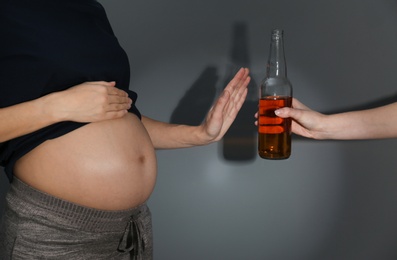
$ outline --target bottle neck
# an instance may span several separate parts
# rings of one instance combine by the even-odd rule
[[[267,78],[276,77],[283,77],[287,78],[287,69],[285,56],[284,52],[284,48],[283,31],[277,29],[272,31],[272,35],[270,49],[269,57],[267,65]]]

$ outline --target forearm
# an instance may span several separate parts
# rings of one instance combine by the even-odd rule
[[[60,92],[55,92],[34,100],[18,104],[10,107],[0,108],[0,143],[35,131],[55,123],[63,121],[71,121],[88,123],[123,117],[131,106],[132,101],[126,92],[116,88],[114,82],[96,81],[98,82],[89,82],[83,83]]]
[[[204,145],[210,143],[211,141],[203,135],[199,128],[202,126],[197,126],[179,125],[166,123],[157,121],[143,116],[142,121],[150,136],[153,144],[156,149],[167,149],[186,148],[196,146]]]
[[[372,109],[359,111],[355,111],[343,113],[327,116],[326,123],[324,129],[328,129],[324,133],[323,139],[337,139],[341,140],[358,139],[370,139],[393,138],[397,138],[397,102],[389,105]]]
[[[223,91],[209,111],[203,123],[198,126],[179,125],[164,123],[146,117],[142,117],[142,121],[145,126],[156,149],[169,149],[182,148],[203,145],[218,141],[222,138],[233,122],[242,106],[247,95],[247,87],[250,81],[249,70],[242,68],[236,74]]]
[[[53,110],[50,105],[51,101],[51,97],[47,96],[47,97],[40,98],[32,101],[21,103],[20,104],[0,109],[0,143],[30,133],[47,126],[55,123],[58,121],[53,114]]]

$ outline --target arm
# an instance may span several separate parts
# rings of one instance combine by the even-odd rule
[[[393,103],[388,105],[372,109],[348,112],[330,115],[325,115],[312,110],[307,107],[294,98],[293,103],[293,108],[283,108],[276,111],[277,115],[284,118],[291,117],[293,120],[292,131],[296,134],[315,139],[337,139],[341,140],[364,139],[397,138],[397,103]]]
[[[198,126],[193,126],[170,124],[157,121],[146,117],[142,117],[142,121],[146,128],[152,140],[154,147],[158,149],[164,149],[183,148],[201,145],[205,145],[220,140],[227,131],[237,115],[244,102],[247,95],[247,87],[250,80],[248,69],[241,69],[229,83],[208,113],[204,122]]]
[[[87,82],[60,92],[56,92],[31,101],[0,109],[0,143],[35,131],[55,123],[63,121],[91,122],[121,117],[127,113],[127,109],[131,106],[131,101],[125,92],[114,87],[115,82]]]

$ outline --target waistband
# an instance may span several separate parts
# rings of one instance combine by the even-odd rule
[[[36,216],[46,218],[56,219],[57,223],[69,227],[78,229],[83,231],[96,232],[120,232],[124,231],[126,224],[132,217],[148,210],[147,205],[143,204],[132,209],[116,211],[102,210],[83,206],[58,198],[38,190],[28,185],[17,178],[15,176],[10,186],[7,196],[8,205],[16,211],[27,216]]]

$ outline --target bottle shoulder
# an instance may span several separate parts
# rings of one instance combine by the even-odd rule
[[[268,78],[263,79],[262,84],[264,86],[290,86],[292,89],[292,84],[288,78],[286,77],[266,77]]]
[[[261,85],[260,90],[260,95],[261,97],[274,96],[279,96],[292,97],[292,94],[293,90],[291,82],[286,78],[279,77],[275,78],[268,78],[264,79]]]

